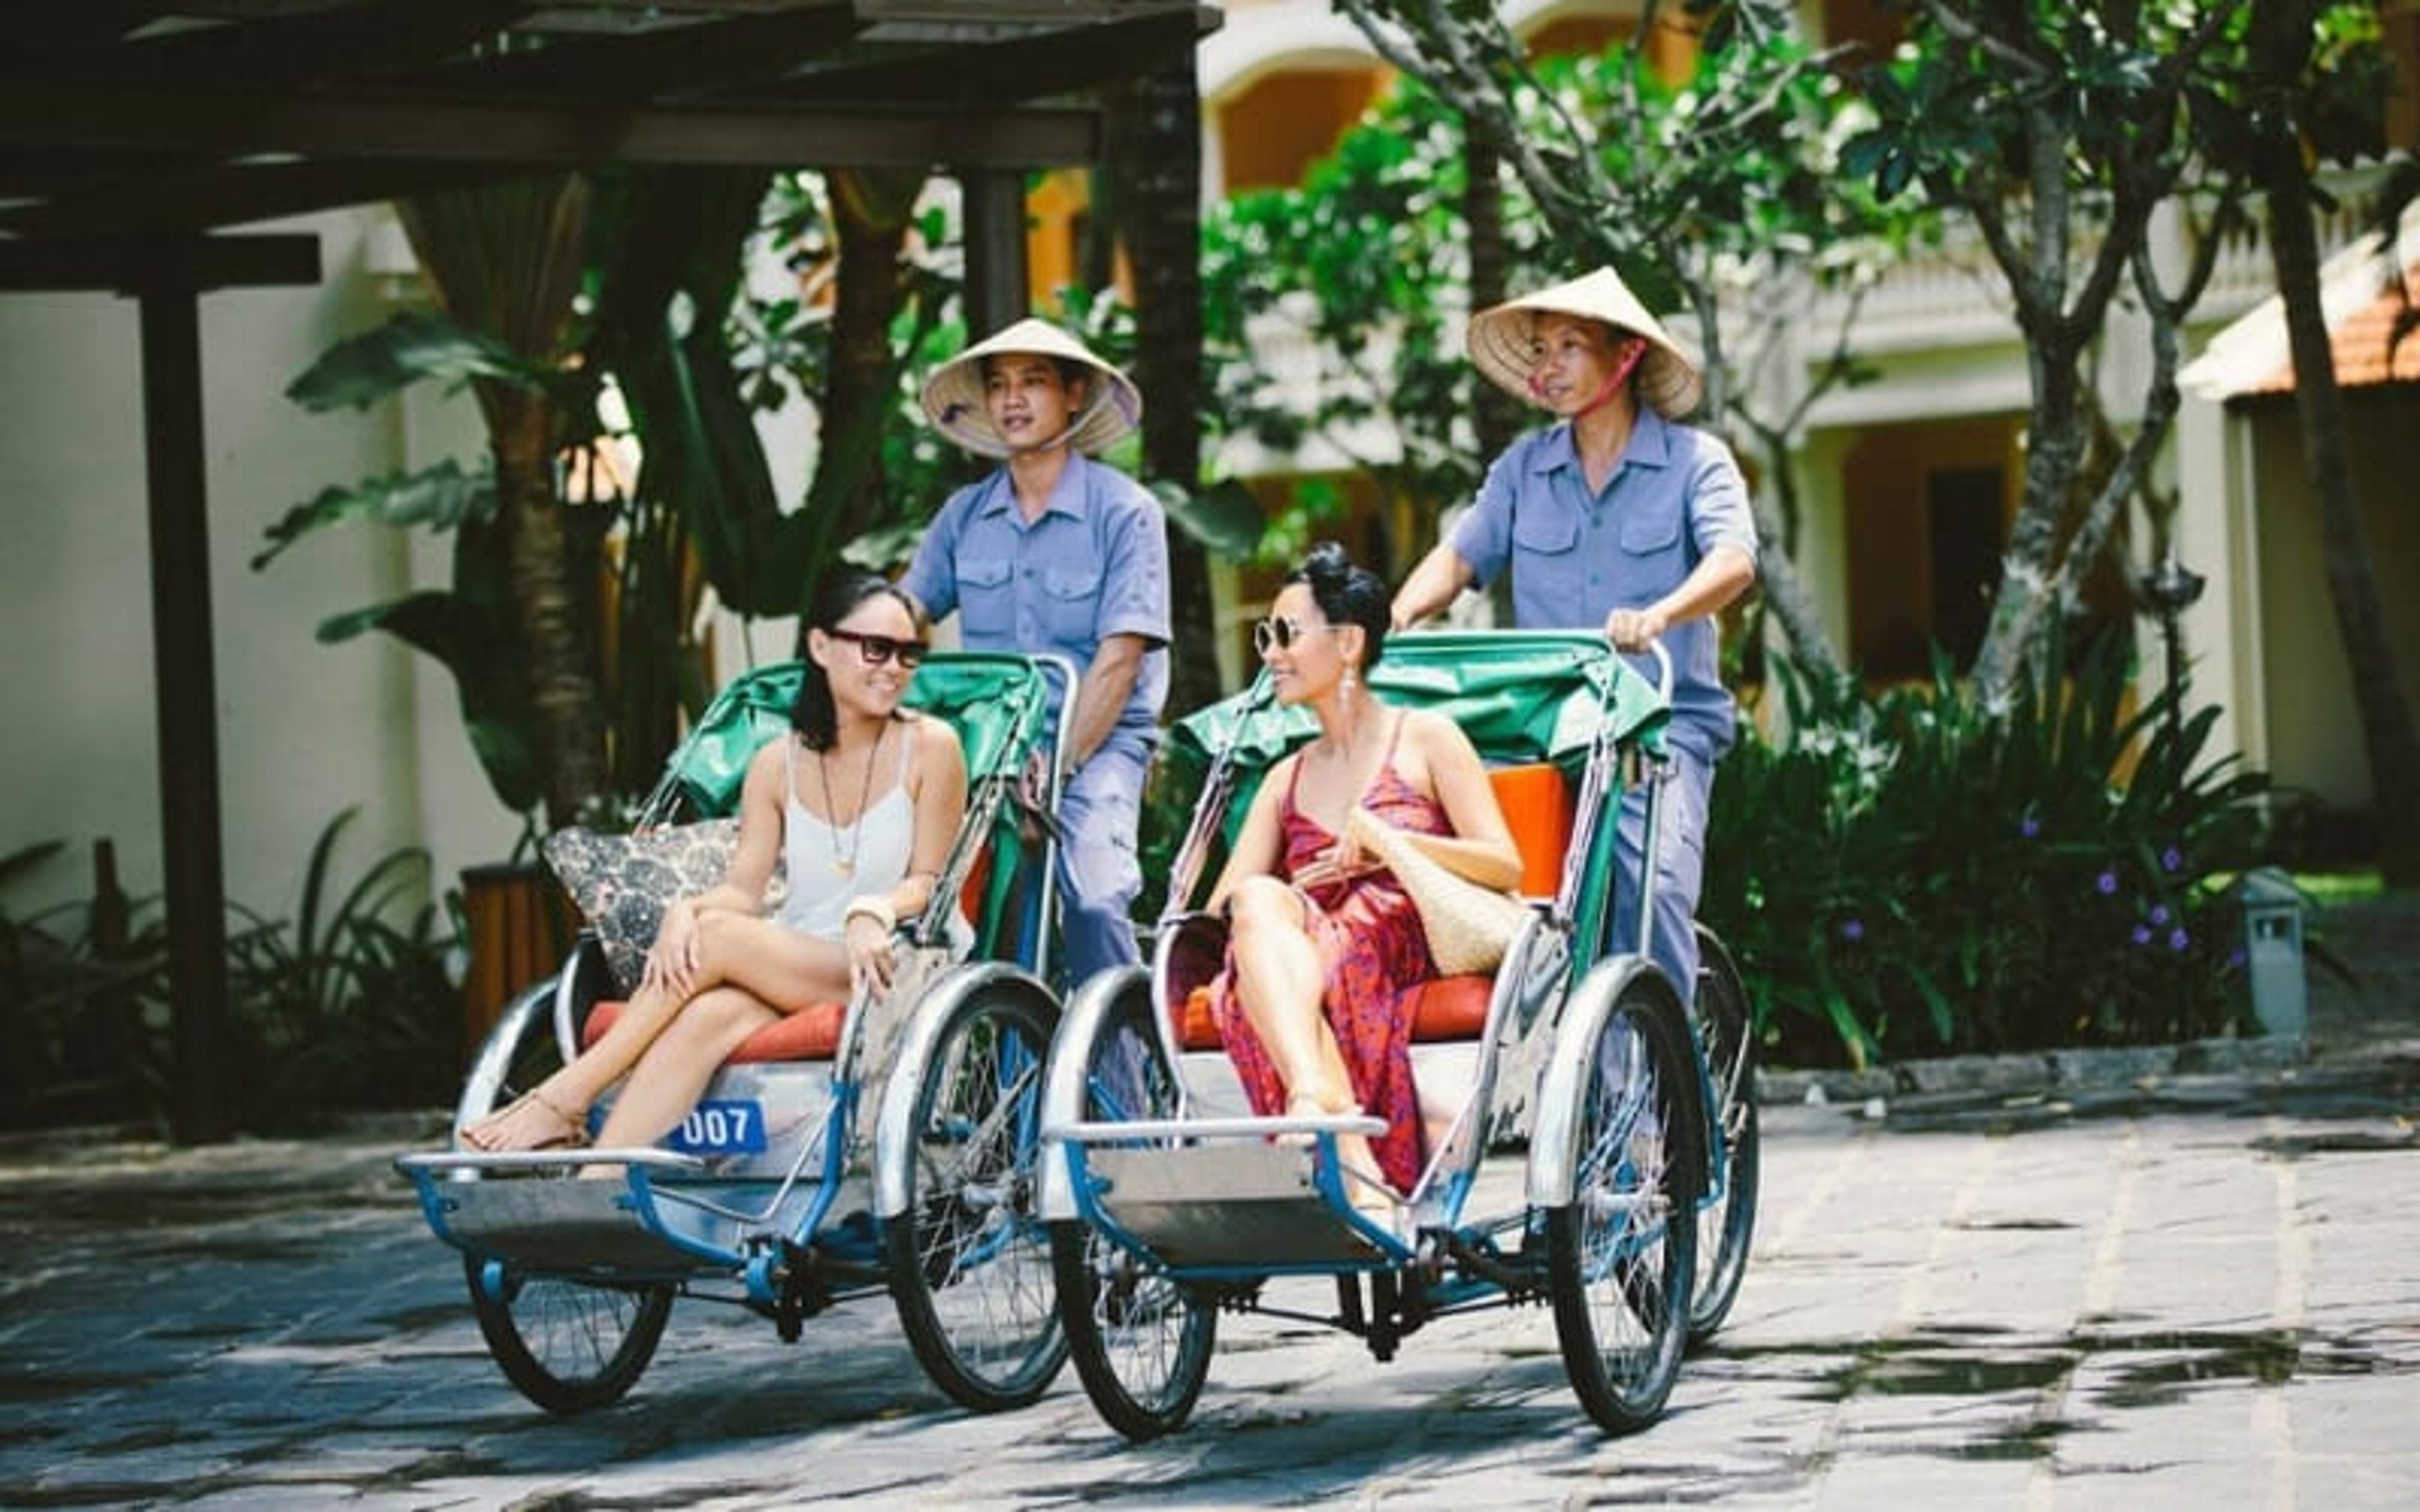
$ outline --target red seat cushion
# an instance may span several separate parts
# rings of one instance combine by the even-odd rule
[[[1415,1043],[1475,1040],[1483,1029],[1494,983],[1490,976],[1477,974],[1428,980],[1411,990],[1414,998],[1412,1040]],[[1209,988],[1206,984],[1187,995],[1178,1028],[1181,1046],[1187,1050],[1218,1049],[1223,1043],[1211,1011]]]
[[[845,1004],[817,1004],[794,1013],[789,1013],[752,1035],[727,1057],[726,1063],[828,1060],[835,1056],[846,1011]],[[622,1001],[604,1001],[593,1006],[582,1030],[583,1047],[593,1046],[627,1007]]]

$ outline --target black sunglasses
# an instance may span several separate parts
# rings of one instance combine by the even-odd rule
[[[864,662],[869,665],[878,665],[895,657],[904,669],[913,670],[923,662],[929,649],[923,641],[836,628],[827,632],[831,638],[856,644]]]
[[[1273,616],[1254,624],[1252,637],[1255,651],[1264,655],[1272,649],[1290,650],[1299,640],[1313,633],[1332,632],[1338,627],[1331,625],[1306,626],[1292,618]]]

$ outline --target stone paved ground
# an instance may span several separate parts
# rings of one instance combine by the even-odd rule
[[[1435,1323],[1384,1366],[1344,1336],[1262,1319],[1229,1319],[1196,1424],[1166,1443],[1131,1448],[1100,1424],[1070,1376],[1029,1412],[982,1419],[959,1412],[923,1380],[880,1297],[816,1318],[795,1348],[750,1315],[682,1304],[650,1373],[622,1407],[566,1421],[537,1412],[502,1381],[471,1319],[458,1263],[424,1229],[388,1156],[440,1137],[437,1118],[354,1125],[330,1138],[178,1150],[82,1134],[0,1143],[0,1506],[771,1507],[804,1505],[1529,1506],[1722,1501],[1752,1507],[2250,1508],[2354,1512],[2409,1506],[2420,1473],[2420,1272],[2411,1257],[2420,1196],[2418,918],[2399,903],[2322,919],[2326,939],[2370,962],[2353,991],[2315,981],[2310,1057],[2211,1053],[2145,1075],[2120,1062],[2001,1075],[1931,1067],[1874,1095],[1769,1106],[1761,1228],[1738,1310],[1714,1347],[1689,1361],[1664,1422],[1620,1442],[1599,1436],[1573,1402],[1544,1310],[1490,1310]]]
[[[1990,1119],[1869,1120],[1843,1107],[1771,1108],[1762,1227],[1737,1313],[1714,1348],[1688,1363],[1665,1421],[1627,1440],[1602,1438],[1575,1408],[1545,1310],[1489,1310],[1435,1324],[1382,1366],[1346,1337],[1261,1319],[1229,1319],[1196,1423],[1168,1442],[1131,1448],[1100,1424],[1070,1377],[1028,1412],[981,1419],[959,1412],[922,1380],[881,1298],[813,1319],[796,1348],[748,1315],[678,1307],[661,1354],[628,1403],[578,1419],[548,1418],[511,1392],[484,1353],[451,1256],[427,1237],[385,1159],[435,1128],[363,1127],[310,1145],[252,1142],[195,1152],[84,1140],[10,1147],[0,1178],[0,1506],[678,1507],[1343,1504],[1451,1508],[1716,1500],[1754,1507],[2255,1508],[2351,1512],[2408,1506],[2420,1458],[2409,1417],[2420,1386],[2420,1278],[2409,1256],[2420,1180],[2412,1083],[2381,1073],[2305,1105],[2247,1081],[2192,1113],[2082,1110],[2010,1129]]]

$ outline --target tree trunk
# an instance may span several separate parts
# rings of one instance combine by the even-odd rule
[[[847,468],[851,486],[832,501],[840,513],[828,538],[844,543],[878,522],[886,494],[879,441],[886,422],[895,406],[895,361],[890,327],[901,305],[904,287],[898,263],[925,175],[910,170],[840,169],[829,175],[839,255],[830,366],[822,413],[826,463]]]
[[[1108,129],[1115,195],[1135,278],[1138,332],[1134,376],[1145,397],[1142,429],[1144,478],[1171,483],[1190,496],[1200,488],[1202,322],[1200,269],[1200,100],[1194,61],[1190,55],[1129,83],[1113,97]],[[1172,641],[1175,646],[1208,648],[1217,642],[1207,557],[1201,546],[1182,530],[1169,530]],[[1170,711],[1171,717],[1215,701],[1221,693],[1217,659],[1207,655],[1171,656]]]
[[[1503,226],[1502,158],[1490,133],[1492,126],[1485,116],[1466,114],[1464,120],[1466,184],[1462,208],[1468,230],[1470,314],[1502,303],[1508,296],[1507,272],[1510,259]],[[1492,457],[1500,455],[1520,432],[1525,418],[1519,402],[1492,383],[1473,376],[1473,419],[1480,456]]]
[[[553,467],[555,416],[547,400],[519,393],[492,408],[491,442],[496,463],[498,505],[514,614],[527,657],[528,680],[548,824],[556,828],[581,820],[584,810],[610,793],[595,644],[594,563],[576,548],[564,505],[556,495]]]
[[[2381,869],[2390,886],[2420,885],[2420,808],[2393,795],[2420,766],[2420,746],[2384,628],[2370,549],[2353,479],[2345,410],[2333,368],[2332,344],[2320,301],[2318,241],[2310,209],[2308,173],[2290,111],[2276,107],[2256,117],[2266,127],[2257,150],[2258,170],[2267,201],[2271,249],[2287,320],[2307,474],[2319,506],[2325,576],[2351,679],[2373,789],[2372,814]],[[2257,0],[2251,37],[2255,67],[2274,100],[2290,100],[2312,46],[2314,17],[2309,0]]]
[[[1987,628],[1971,674],[1978,702],[1988,711],[2009,708],[2037,639],[2055,628],[2054,603],[2063,522],[2081,462],[2085,427],[2079,394],[2082,379],[2073,350],[2037,326],[2028,347],[2033,396],[2022,504],[2012,527]]]

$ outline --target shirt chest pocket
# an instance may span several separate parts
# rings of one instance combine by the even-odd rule
[[[1006,638],[1014,635],[1016,624],[1012,563],[1005,559],[962,557],[957,565],[960,611],[970,636],[985,638]]]
[[[1681,545],[1683,510],[1679,497],[1643,499],[1630,502],[1621,513],[1617,537],[1621,549],[1630,556],[1652,557],[1678,551]]]
[[[1046,631],[1053,640],[1064,643],[1091,642],[1098,619],[1101,573],[1078,567],[1045,568],[1041,574],[1043,592],[1041,607]]]
[[[1532,509],[1516,513],[1512,531],[1512,545],[1517,552],[1547,557],[1565,557],[1576,548],[1579,532],[1577,518],[1559,509]]]

